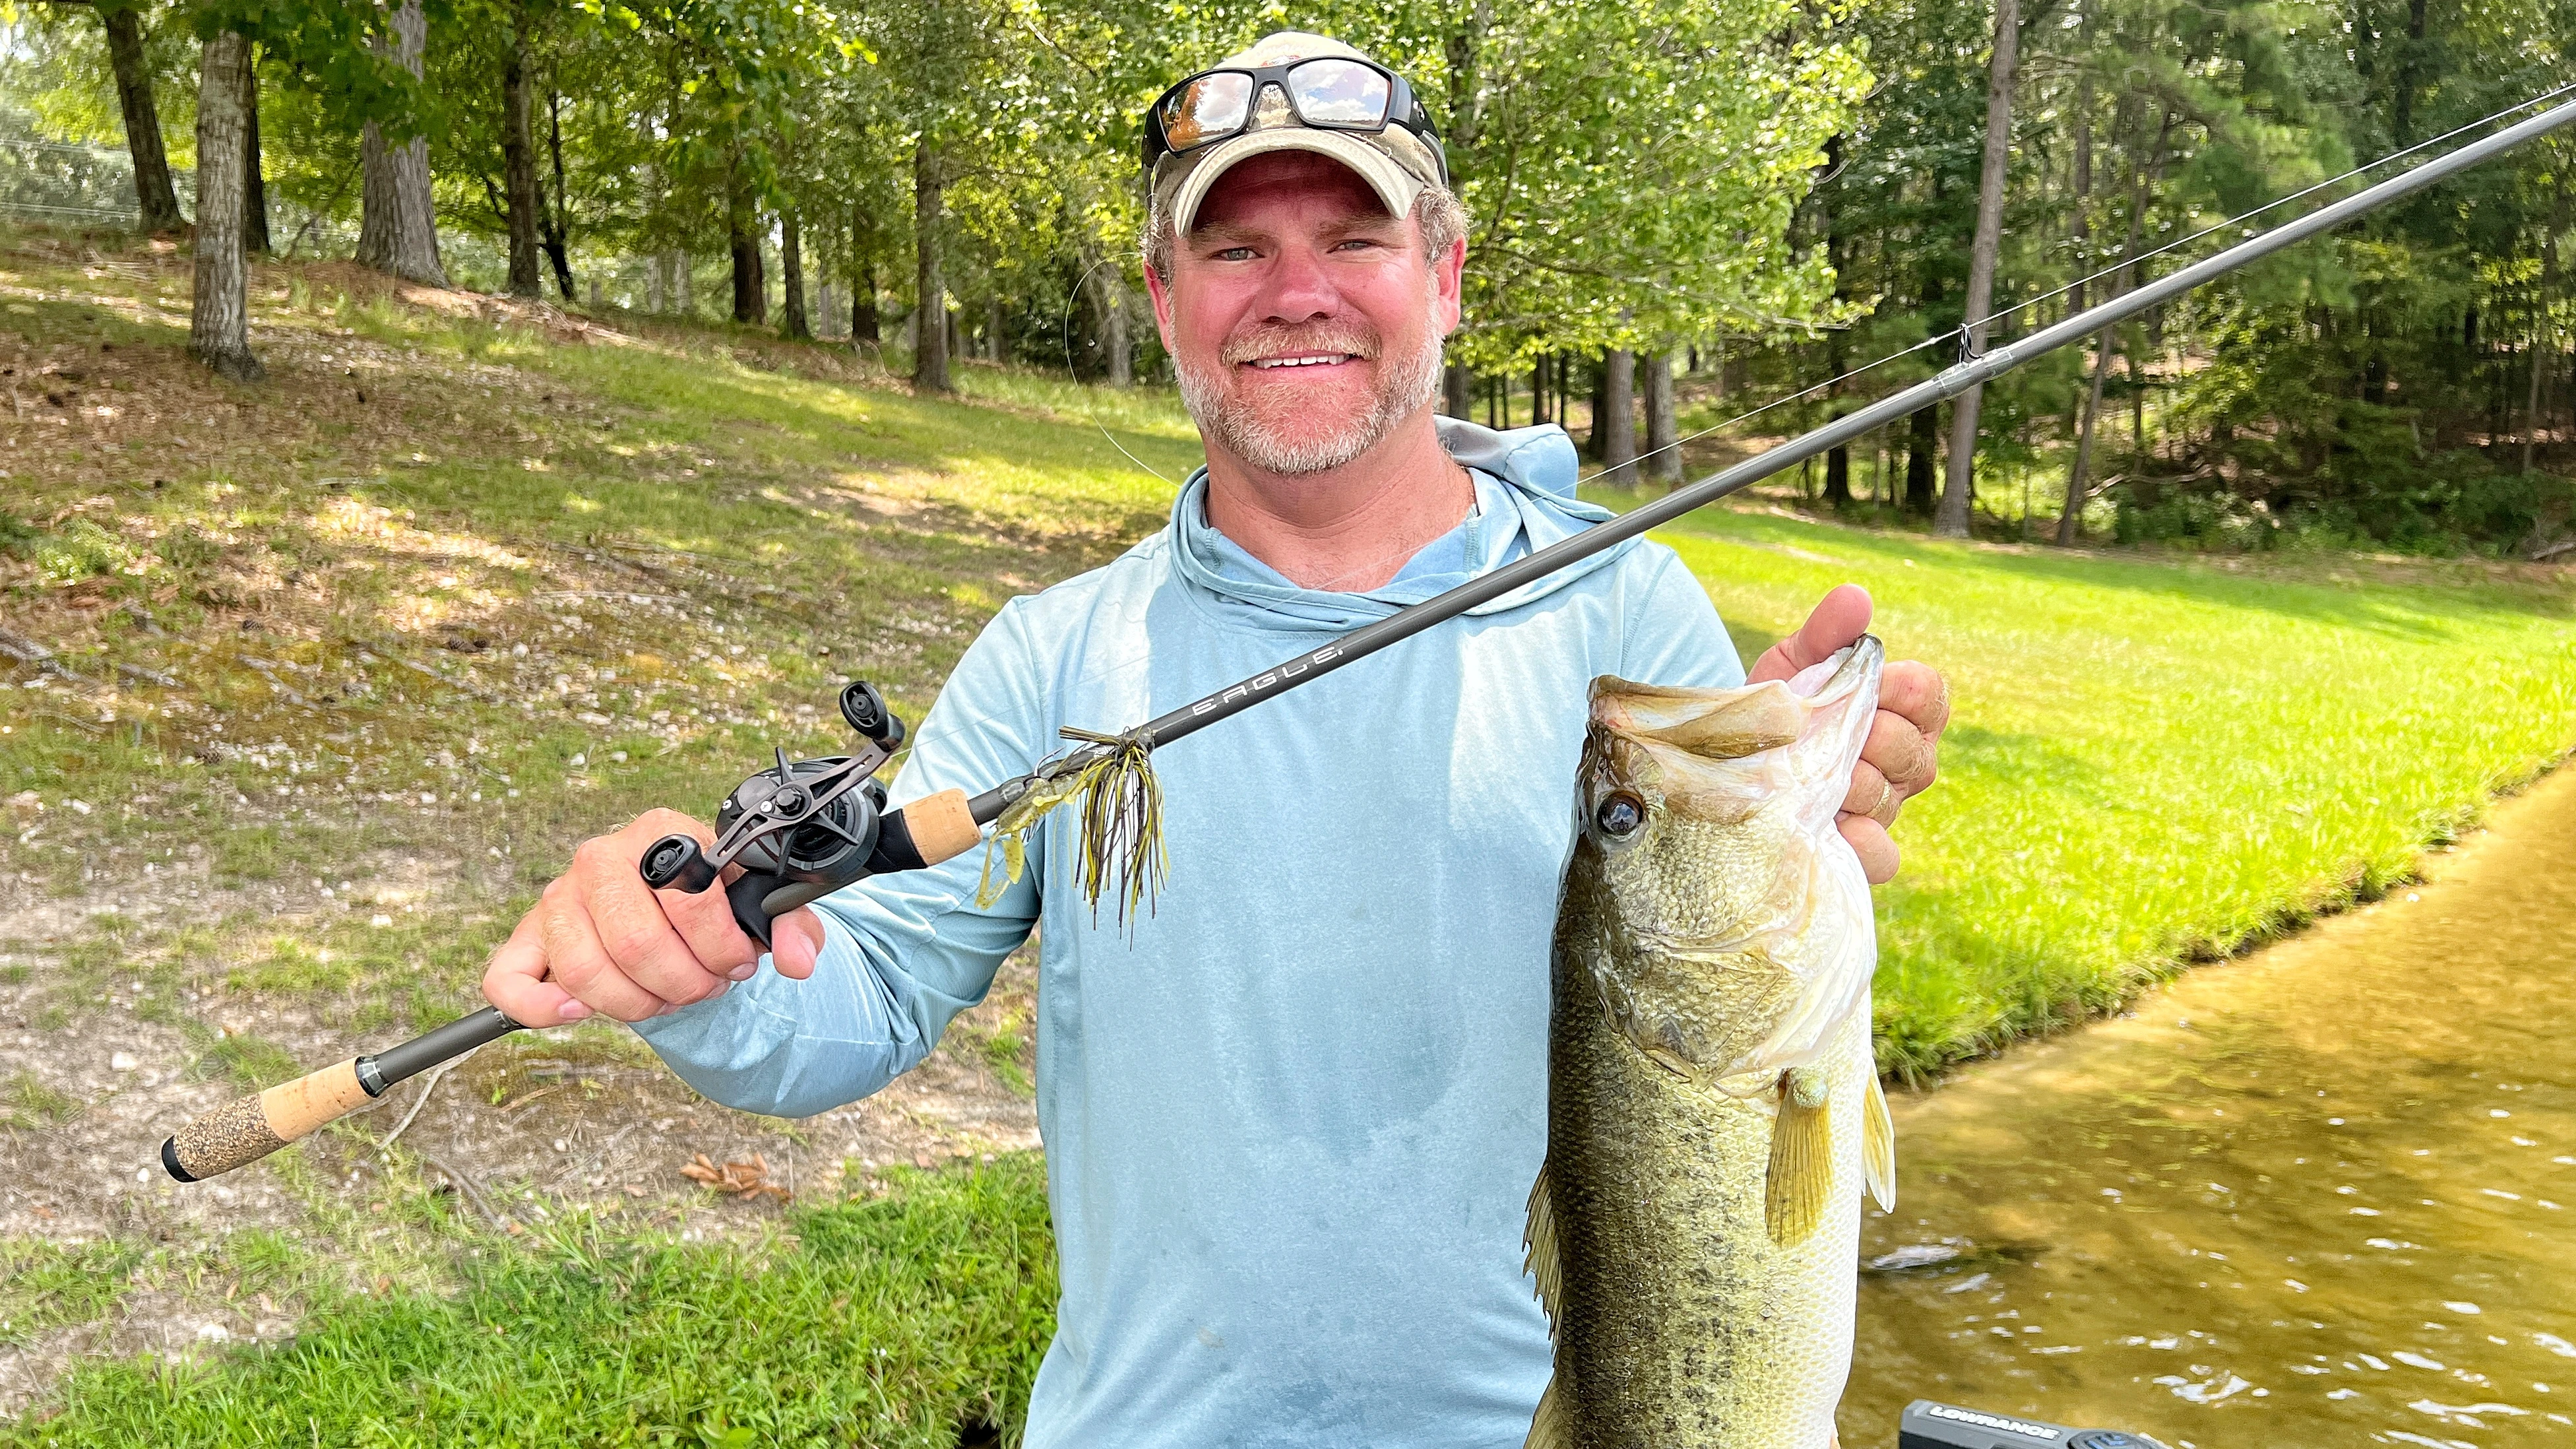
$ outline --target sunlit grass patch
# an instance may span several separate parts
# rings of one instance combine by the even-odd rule
[[[2576,602],[2569,589],[2467,564],[2401,568],[2342,559],[2260,566],[1949,544],[1752,513],[1705,510],[1666,533],[1732,623],[1769,638],[1792,630],[1827,587],[1849,579],[1871,588],[1892,653],[1934,662],[1950,677],[1955,706],[1939,787],[1909,807],[1897,833],[1906,861],[1897,883],[1881,889],[1877,1010],[1882,1064],[1909,1075],[2115,1007],[2152,978],[2268,940],[2317,913],[2372,898],[2406,876],[2419,849],[2450,838],[2494,790],[2516,784],[2576,742]]]
[[[456,1255],[450,1294],[402,1285],[367,1295],[315,1282],[304,1331],[290,1344],[242,1352],[201,1368],[138,1361],[85,1364],[68,1376],[42,1415],[0,1427],[0,1446],[245,1446],[275,1443],[282,1424],[322,1443],[737,1445],[871,1445],[953,1449],[963,1423],[1018,1424],[1050,1327],[1056,1288],[1041,1169],[1035,1159],[1014,1157],[947,1174],[891,1170],[892,1192],[795,1209],[789,1233],[738,1244],[685,1244],[613,1231],[591,1214],[572,1214],[526,1238]],[[263,1268],[273,1280],[294,1277],[292,1254]]]

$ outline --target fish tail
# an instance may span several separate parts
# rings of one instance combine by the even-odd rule
[[[1833,1172],[1828,1076],[1817,1067],[1784,1070],[1779,1083],[1780,1101],[1774,1124],[1766,1179],[1765,1214],[1769,1237],[1781,1247],[1795,1246],[1811,1236],[1821,1223],[1831,1187]]]
[[[1866,1065],[1867,1074],[1864,1101],[1863,1136],[1864,1164],[1869,1193],[1884,1213],[1893,1213],[1896,1200],[1896,1170],[1894,1134],[1891,1114],[1873,1063]]]

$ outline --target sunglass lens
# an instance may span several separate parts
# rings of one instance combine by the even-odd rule
[[[1252,77],[1238,72],[1220,72],[1195,79],[1164,103],[1163,130],[1172,151],[1181,152],[1240,131],[1248,118],[1253,91]]]
[[[1289,73],[1290,86],[1300,115],[1309,124],[1368,126],[1386,122],[1392,87],[1385,76],[1367,66],[1349,60],[1326,58],[1300,64]]]

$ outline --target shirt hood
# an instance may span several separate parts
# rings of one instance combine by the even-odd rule
[[[1475,510],[1458,528],[1420,549],[1392,581],[1371,592],[1345,593],[1300,588],[1208,523],[1205,506],[1207,475],[1204,466],[1188,478],[1175,501],[1168,538],[1176,575],[1224,618],[1248,626],[1310,631],[1354,629],[1491,572],[1613,516],[1609,510],[1576,498],[1579,458],[1569,435],[1553,424],[1498,431],[1456,418],[1437,418],[1440,441],[1453,458],[1469,469],[1478,489]],[[1472,616],[1504,612],[1543,597],[1611,563],[1635,544],[1630,539],[1470,609]]]

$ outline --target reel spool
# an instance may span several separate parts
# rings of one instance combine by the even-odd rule
[[[774,767],[745,778],[719,807],[712,851],[684,832],[666,835],[648,850],[638,869],[648,886],[700,893],[715,884],[729,864],[742,871],[725,889],[738,925],[764,948],[770,946],[774,918],[875,873],[920,868],[924,861],[900,815],[888,823],[885,788],[871,777],[901,743],[907,731],[871,684],[855,680],[840,693],[843,720],[861,737],[863,747],[854,754],[793,761],[777,750]]]

